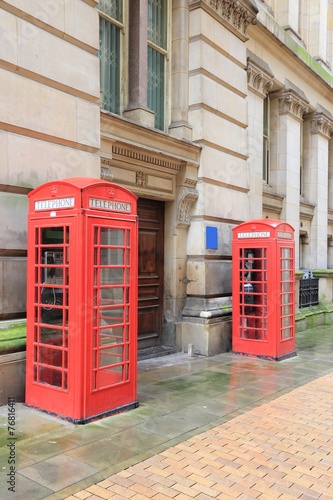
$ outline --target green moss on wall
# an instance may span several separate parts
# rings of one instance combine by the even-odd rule
[[[4,328],[0,328],[0,355],[23,351],[26,349],[26,324],[19,324],[17,325],[9,325]]]

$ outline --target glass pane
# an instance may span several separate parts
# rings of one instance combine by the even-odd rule
[[[283,327],[287,327],[290,326],[291,322],[291,319],[288,315],[287,317],[283,317],[282,320],[282,325]]]
[[[63,375],[64,382],[63,389],[66,390],[68,389],[68,376],[67,372],[64,372]]]
[[[292,277],[292,272],[290,271],[282,271],[282,281],[290,281]]]
[[[123,304],[124,302],[124,292],[123,288],[106,288],[100,290],[101,304],[101,306],[111,306],[117,304]]]
[[[105,308],[107,309],[101,309],[101,318],[103,322],[104,320],[104,325],[114,325],[119,324],[123,322],[123,308],[117,308],[109,309]]]
[[[103,285],[104,284],[116,284],[123,283],[124,281],[124,269],[120,268],[102,268],[101,271],[101,279],[100,283]]]
[[[282,303],[285,304],[290,304],[291,302],[291,296],[292,298],[291,294],[287,294],[287,293],[282,295]]]
[[[123,361],[123,346],[115,346],[117,347],[108,348],[100,350],[100,367],[104,367],[120,363]]]
[[[123,249],[111,248],[105,248],[101,249],[101,265],[122,265],[123,263],[124,252]]]
[[[168,48],[167,47],[167,0],[148,0],[148,40],[152,42],[156,45],[164,49]]]
[[[292,261],[288,259],[283,259],[282,262],[282,269],[292,269]]]
[[[155,114],[155,127],[160,130],[164,130],[164,102],[165,68],[165,56],[151,47],[148,47],[148,83],[147,98],[148,106]]]
[[[51,347],[40,346],[39,353],[39,357],[38,362],[41,363],[49,365],[58,367],[62,367],[62,363],[63,359],[62,358],[63,354],[62,350],[55,349],[49,348]]]
[[[282,258],[286,259],[290,259],[291,257],[291,248],[282,248]]]
[[[284,339],[288,339],[292,337],[292,330],[291,328],[287,328],[283,330],[282,331],[282,337],[283,341]]]
[[[120,326],[119,327],[109,328],[104,328],[100,330],[99,341],[99,346],[103,346],[121,343],[123,340],[123,328],[124,327]]]
[[[119,229],[101,228],[101,239],[100,243],[101,245],[118,246],[123,246],[124,244],[124,231],[123,229]]]
[[[68,240],[64,236],[64,227],[52,227],[48,228],[42,228],[42,241],[44,245],[57,244],[64,244],[64,239]]]
[[[62,372],[55,369],[43,367],[39,367],[38,372],[39,383],[48,384],[53,386],[60,387],[62,386]]]
[[[283,316],[288,315],[292,314],[291,313],[291,306],[289,305],[285,306],[283,306],[282,309],[282,314]]]
[[[120,65],[121,46],[120,29],[103,18],[101,16],[100,21],[100,44],[99,48],[100,68],[100,83],[102,95],[102,108],[113,113],[120,114]]]
[[[39,338],[40,343],[44,344],[61,346],[63,341],[63,334],[62,329],[57,329],[51,328],[44,327],[40,328],[40,340]]]
[[[269,179],[268,180],[269,162],[269,157],[268,142],[266,138],[264,138],[263,141],[263,180],[268,183]]]
[[[266,138],[269,134],[269,97],[266,97],[263,102],[263,133]]]
[[[94,387],[97,388],[101,388],[113,385],[124,381],[123,370],[123,365],[119,365],[114,367],[101,370],[97,373],[98,387]]]
[[[109,16],[120,22],[122,21],[122,0],[99,0],[99,2],[97,8],[104,13]]]

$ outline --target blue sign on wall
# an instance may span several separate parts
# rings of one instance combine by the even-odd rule
[[[206,249],[218,249],[218,231],[217,227],[213,226],[206,226]]]

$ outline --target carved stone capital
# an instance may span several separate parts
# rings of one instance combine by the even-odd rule
[[[303,120],[303,115],[309,112],[308,103],[299,97],[290,92],[282,94],[279,98],[279,111],[280,115],[288,114],[301,121]]]
[[[322,114],[316,114],[311,120],[311,133],[314,134],[319,134],[328,139],[330,139],[331,135],[333,131],[333,121],[328,118]]]
[[[190,211],[193,204],[198,198],[198,191],[195,189],[186,187],[182,187],[179,192],[177,202],[178,208],[177,227],[188,227],[190,224]]]
[[[193,7],[198,5],[202,6],[206,5],[211,9],[226,23],[231,27],[235,34],[246,40],[247,38],[247,28],[250,23],[256,24],[256,16],[258,12],[257,8],[251,0],[190,0],[189,5]]]
[[[260,68],[252,63],[253,62],[248,62],[247,67],[246,66],[248,85],[252,90],[263,98],[265,98],[267,94],[271,89],[273,85],[273,80],[271,76],[266,73]]]

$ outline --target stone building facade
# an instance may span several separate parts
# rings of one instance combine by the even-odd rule
[[[30,190],[52,179],[81,176],[106,179],[124,186],[139,196],[139,348],[185,350],[192,343],[196,352],[209,355],[229,349],[231,330],[231,249],[232,227],[244,221],[268,216],[287,221],[295,228],[297,255],[296,269],[313,269],[320,278],[320,300],[329,308],[332,303],[333,231],[333,78],[333,0],[89,0],[3,0],[0,13],[0,77],[1,99],[0,116],[0,219],[2,229],[0,239],[0,320],[25,317],[25,299],[27,216],[27,195]]]

